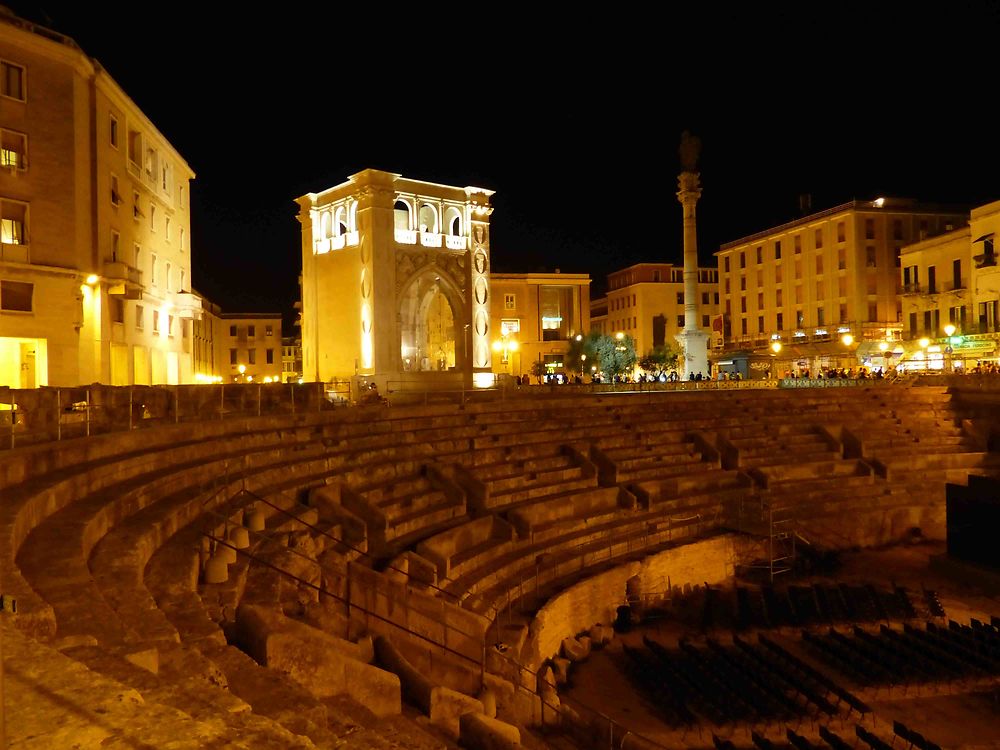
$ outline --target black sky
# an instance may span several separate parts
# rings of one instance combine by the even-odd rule
[[[888,3],[701,4],[685,13],[672,4],[424,5],[407,15],[393,5],[273,3],[265,13],[248,4],[208,3],[148,7],[131,3],[8,3],[16,12],[71,36],[109,71],[198,173],[191,189],[193,284],[228,311],[279,310],[290,320],[301,256],[294,197],[331,186],[369,165],[424,180],[495,189],[492,242],[494,270],[589,272],[599,292],[608,272],[639,261],[681,262],[680,206],[675,199],[679,133],[689,128],[703,139],[702,199],[698,206],[700,255],[707,264],[720,244],[796,217],[800,193],[811,193],[817,210],[848,200],[890,195],[970,205],[1000,199],[997,107],[1000,13],[992,3],[952,2],[929,11]]]

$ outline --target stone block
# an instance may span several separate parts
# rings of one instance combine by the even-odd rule
[[[568,679],[569,670],[571,662],[567,659],[562,657],[554,657],[551,661],[552,671],[557,685],[563,685],[567,683]]]
[[[430,692],[430,707],[429,716],[431,723],[443,730],[449,737],[455,740],[459,739],[459,724],[461,716],[471,713],[482,715],[484,708],[482,702],[477,699],[454,690],[440,686],[434,686]]]
[[[148,648],[135,648],[127,650],[122,653],[123,658],[134,665],[146,670],[154,674],[159,673],[159,651],[154,647]]]
[[[519,731],[516,727],[499,720],[478,713],[468,713],[459,718],[459,742],[460,746],[477,750],[510,750],[521,747]]]
[[[581,639],[573,637],[568,637],[563,639],[561,646],[563,656],[572,662],[582,662],[589,656],[590,650],[590,640],[588,637],[585,644]]]

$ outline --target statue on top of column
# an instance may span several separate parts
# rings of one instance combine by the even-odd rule
[[[700,156],[701,142],[697,136],[693,136],[689,131],[685,130],[682,134],[679,150],[680,159],[683,172],[697,172],[697,162]]]

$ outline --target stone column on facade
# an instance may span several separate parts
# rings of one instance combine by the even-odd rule
[[[683,351],[683,378],[688,379],[693,374],[701,373],[704,378],[710,376],[707,352],[708,334],[700,329],[698,303],[698,262],[696,224],[696,205],[701,195],[700,174],[695,171],[699,148],[698,140],[685,133],[682,139],[681,151],[682,169],[678,179],[679,188],[677,196],[682,206],[683,217],[684,279],[684,330],[675,337]]]

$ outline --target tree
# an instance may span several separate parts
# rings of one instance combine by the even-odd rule
[[[586,373],[592,365],[597,364],[596,342],[602,337],[600,333],[592,332],[587,335],[571,339],[569,349],[566,355],[565,362],[567,373]]]
[[[670,346],[664,344],[655,347],[639,360],[639,367],[654,378],[658,378],[667,371],[676,368],[679,356]]]
[[[600,370],[608,379],[613,380],[618,376],[632,371],[636,362],[636,356],[634,342],[631,336],[625,335],[615,336],[601,335],[594,341],[594,348]]]
[[[535,376],[541,384],[543,376],[546,374],[546,367],[544,362],[540,360],[535,360],[531,366],[531,375]]]

